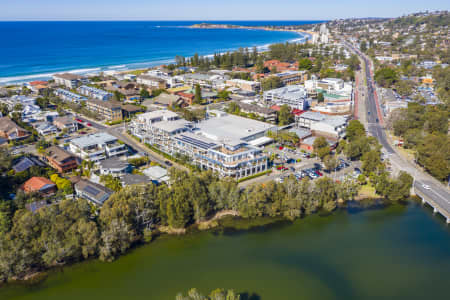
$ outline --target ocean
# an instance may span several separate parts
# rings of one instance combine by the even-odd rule
[[[192,56],[196,53],[204,55],[229,51],[244,47],[257,46],[261,50],[273,43],[290,41],[301,42],[306,36],[292,32],[234,29],[192,29],[187,27],[203,21],[60,21],[30,21],[28,22],[0,22],[0,33],[2,37],[2,45],[0,49],[0,84],[15,83],[48,78],[55,73],[68,71],[79,74],[96,73],[107,70],[122,70],[142,68],[171,62],[176,55]],[[298,25],[319,22],[321,21],[218,21],[209,23],[232,24],[249,26],[268,25]]]

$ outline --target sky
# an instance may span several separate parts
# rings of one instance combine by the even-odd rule
[[[450,10],[450,0],[370,0],[321,0],[317,1],[309,0],[0,0],[0,21],[17,20],[330,20],[340,18],[365,17],[394,17],[416,12],[428,10]]]

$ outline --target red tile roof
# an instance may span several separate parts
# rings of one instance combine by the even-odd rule
[[[274,105],[271,107],[270,108],[276,111],[280,111],[280,106],[276,105]]]
[[[39,191],[44,187],[47,185],[51,185],[53,186],[55,185],[53,182],[46,178],[42,177],[32,177],[24,183],[22,187],[24,191],[30,192],[33,191]]]
[[[296,115],[300,115],[304,113],[306,111],[298,109],[294,109],[292,112],[292,114]]]
[[[49,83],[46,81],[42,81],[36,80],[38,81],[33,81],[29,83],[31,86],[42,85],[46,85]]]

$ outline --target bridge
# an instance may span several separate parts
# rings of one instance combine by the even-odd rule
[[[446,224],[450,224],[450,214],[448,210],[447,210],[438,203],[432,199],[428,197],[425,193],[422,192],[418,186],[414,186],[414,192],[417,196],[421,198],[422,204],[428,204],[432,209],[433,207],[433,212],[434,214],[438,213],[443,216],[446,220]]]

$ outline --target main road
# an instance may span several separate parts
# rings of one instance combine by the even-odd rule
[[[360,97],[358,101],[365,101],[361,105],[365,106],[365,118],[359,118],[367,120],[367,127],[369,134],[378,139],[390,161],[397,169],[405,171],[414,177],[414,189],[417,195],[421,197],[423,201],[427,203],[433,207],[434,212],[438,212],[446,218],[447,223],[450,223],[450,193],[448,187],[421,170],[417,165],[406,160],[394,150],[387,138],[383,125],[383,117],[377,95],[373,75],[373,71],[370,59],[349,43],[345,43],[347,47],[361,58],[364,64],[365,76],[367,84],[367,93],[364,97]],[[362,80],[360,84],[365,84]]]

